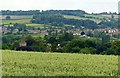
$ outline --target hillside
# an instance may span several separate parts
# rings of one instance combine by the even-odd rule
[[[117,74],[117,68],[118,62],[117,64],[118,58],[117,56],[97,55],[92,55],[78,54],[56,53],[45,53],[39,52],[41,53],[27,52],[21,52],[6,50],[4,50],[2,51],[3,55],[3,64],[2,62],[3,68],[3,75],[6,76],[116,76]]]

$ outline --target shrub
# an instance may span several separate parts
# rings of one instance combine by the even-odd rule
[[[87,54],[95,54],[96,53],[96,49],[91,47],[89,48],[84,48],[80,50],[80,53]]]

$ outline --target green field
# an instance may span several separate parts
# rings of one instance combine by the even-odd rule
[[[13,24],[17,23],[26,24],[30,23],[31,20],[33,16],[31,15],[13,15],[9,16],[12,18],[10,20],[6,20],[6,15],[3,15],[2,18],[2,24],[8,24],[13,23]]]
[[[32,19],[33,15],[10,15],[11,19]],[[2,19],[6,19],[6,16],[8,15],[2,15]]]
[[[3,61],[2,66],[3,64],[3,75],[6,76],[116,76],[117,74],[118,57],[117,56],[97,55],[91,55],[79,54],[55,53],[45,53],[39,52],[41,53],[27,52],[21,52],[6,50],[4,50],[2,51],[3,55]]]
[[[86,16],[95,17],[93,18],[89,18],[76,16],[66,15],[64,15],[64,18],[71,19],[84,20],[91,20],[97,23],[100,23],[102,18],[103,18],[103,17],[91,15],[84,15]]]
[[[43,24],[26,24],[26,26],[29,26],[37,28],[40,28],[49,27]]]
[[[64,14],[64,18],[73,19],[84,20],[88,20],[88,18],[85,18],[77,16],[65,15]]]
[[[18,23],[25,24],[30,23],[30,20],[32,19],[13,19],[11,20],[2,20],[2,24],[7,24],[14,23],[12,24]]]

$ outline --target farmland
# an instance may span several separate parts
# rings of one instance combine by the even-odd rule
[[[19,23],[23,24],[30,23],[30,19],[13,19],[9,20],[2,20],[3,25],[4,24],[7,24],[14,23],[12,24]]]
[[[32,19],[33,16],[31,15],[10,15],[11,19]],[[2,15],[2,19],[6,19],[6,16],[8,15]]]
[[[48,27],[46,25],[42,24],[26,24],[26,26],[29,26],[37,28],[41,28]]]
[[[118,57],[117,56],[109,55],[111,56],[103,55],[99,55],[81,54],[59,53],[46,53],[38,52],[40,53],[34,52],[24,52],[18,51],[20,52],[8,50],[3,50],[2,52],[3,60],[3,64],[2,62],[3,68],[3,75],[6,76],[116,76],[117,74],[117,70],[118,60],[117,62]]]
[[[28,15],[24,16],[26,15],[19,16],[15,15],[11,15],[11,19],[7,20],[6,19],[6,15],[3,15],[2,18],[2,24],[8,24],[12,23],[13,24],[17,23],[26,24],[30,23],[30,21],[32,18],[33,17]]]

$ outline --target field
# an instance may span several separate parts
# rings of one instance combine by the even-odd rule
[[[26,24],[26,26],[29,26],[37,28],[40,28],[49,27],[43,24]]]
[[[117,70],[118,60],[117,62],[118,57],[117,56],[97,55],[91,55],[79,54],[55,53],[45,53],[39,52],[41,53],[27,52],[19,52],[7,50],[4,50],[2,51],[3,55],[3,64],[2,62],[3,68],[3,75],[6,76],[116,76],[117,74]]]
[[[11,19],[32,19],[33,16],[31,15],[10,15]],[[6,19],[6,16],[8,15],[2,15],[2,19]]]
[[[3,24],[7,24],[14,23],[12,24],[19,23],[23,24],[21,23],[26,24],[30,23],[31,18],[32,20],[32,15],[13,15],[9,16],[12,18],[9,20],[4,19],[6,18],[6,15],[3,15],[2,18],[2,22]]]
[[[104,18],[100,16],[88,15],[84,15],[87,16],[87,17],[84,17],[74,16],[68,15],[64,15],[64,18],[71,19],[84,20],[91,20],[97,23],[99,23],[103,20],[100,20]],[[89,17],[93,17],[95,18],[86,18]]]
[[[2,24],[8,24],[13,23],[11,24],[19,23],[23,24],[30,23],[30,20],[32,19],[12,19],[10,20],[2,20]]]
[[[64,15],[64,18],[73,19],[84,20],[88,20],[88,18],[84,18],[76,16],[66,15]]]
[[[21,23],[22,25],[22,23],[27,25],[28,26],[33,26],[37,28],[42,28],[45,26],[41,24],[31,24],[31,22],[30,22],[33,16],[31,15],[25,15],[27,16],[23,15],[18,15],[20,16],[15,15],[11,15],[11,19],[9,20],[4,19],[6,18],[6,15],[3,15],[2,18],[2,24],[8,24],[13,23],[13,24],[17,23]],[[94,17],[94,19],[92,18],[90,19],[85,17],[81,17],[68,15],[64,15],[63,14],[64,18],[71,19],[85,20],[92,20],[98,23],[102,21],[100,19],[104,18],[100,16],[90,15],[84,15],[90,17]],[[98,18],[99,18],[99,19],[98,20]]]

